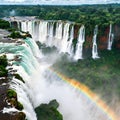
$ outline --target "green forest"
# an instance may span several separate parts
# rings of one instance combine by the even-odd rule
[[[77,23],[88,24],[97,25],[95,24],[101,25],[99,24],[106,25],[107,25],[111,23],[120,24],[120,5],[118,4],[110,4],[106,5],[91,5],[73,6],[42,6],[38,5],[34,6],[35,5],[27,6],[23,5],[23,6],[18,5],[8,6],[0,6],[0,17],[11,16],[35,16],[40,19],[49,20],[67,20],[77,22]]]

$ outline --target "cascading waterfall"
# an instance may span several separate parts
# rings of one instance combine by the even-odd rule
[[[17,93],[18,97],[18,101],[19,101],[23,104],[24,108],[23,113],[24,111],[26,115],[28,120],[37,120],[36,115],[34,109],[37,106],[34,103],[35,99],[34,98],[34,94],[32,90],[29,85],[29,81],[30,83],[32,79],[35,78],[35,74],[37,73],[40,74],[37,71],[41,72],[40,71],[39,64],[37,60],[38,58],[39,60],[43,57],[36,44],[34,40],[30,38],[27,38],[23,41],[25,41],[25,45],[24,43],[20,45],[21,44],[15,43],[0,43],[0,54],[4,53],[8,53],[6,54],[9,61],[9,63],[13,66],[8,66],[8,68],[11,67],[15,70],[17,70],[17,73],[21,75],[25,81],[25,84],[19,80],[14,78],[10,81],[10,88],[14,89]],[[19,57],[19,60],[17,61],[14,59],[16,55],[17,56]],[[16,40],[19,41],[24,42],[20,39]]]
[[[73,41],[73,40],[77,39],[74,37],[77,37],[74,29],[75,25],[74,23],[70,22],[66,21],[68,22],[50,20],[36,20],[38,19],[30,20],[20,20],[14,19],[17,21],[18,25],[18,26],[21,30],[26,32],[29,31],[32,36],[32,37],[35,41],[39,41],[40,43],[44,44],[48,47],[53,47],[55,46],[59,52],[68,53],[72,58],[76,60],[81,59],[83,59],[83,45],[85,41],[85,26],[83,25],[81,26],[78,34],[77,43]],[[92,58],[94,59],[99,58],[97,47],[97,43],[96,43],[98,31],[98,27],[97,24],[94,30],[93,40],[92,53]],[[110,28],[109,32],[108,43],[107,49],[110,50],[112,49],[113,39],[114,41],[114,35],[112,31],[112,24],[110,24]],[[72,28],[70,27],[73,26]],[[90,47],[92,46],[87,46]]]
[[[28,90],[31,89],[24,84],[24,83],[19,80],[14,78],[10,83],[10,88],[16,91],[17,92],[18,100],[23,104],[24,108],[23,112],[25,113],[28,120],[34,120],[32,119],[36,120],[37,120],[37,119],[36,115],[34,111],[34,107],[32,105],[31,99],[29,98],[29,94],[32,92]]]
[[[61,41],[63,36],[63,25],[62,22],[58,22],[56,23],[55,36],[54,36],[55,38],[53,43],[55,47],[57,47],[60,50],[61,48],[60,47],[61,47]],[[58,47],[57,46],[58,46]]]
[[[83,24],[80,28],[78,37],[76,46],[75,53],[73,52],[74,48],[73,46],[74,32],[74,24],[71,30],[70,29],[70,25],[72,25],[73,24],[69,23],[70,22],[64,23],[60,21],[56,22],[52,21],[36,21],[39,27],[38,32],[40,34],[36,35],[38,33],[36,32],[31,32],[31,30],[33,30],[37,31],[36,28],[35,22],[34,21],[30,21],[24,22],[26,21],[22,22],[21,23],[21,29],[24,31],[29,31],[32,35],[34,40],[36,40],[36,39],[50,47],[55,46],[60,52],[67,53],[71,56],[76,60],[81,59],[83,59],[83,44],[85,41],[85,27]],[[93,41],[92,54],[92,58],[94,59],[99,58],[97,48],[97,44],[96,42],[98,30],[98,26],[96,25],[94,32]],[[30,25],[31,26],[33,27],[31,29]],[[38,36],[37,38],[34,36]],[[29,24],[29,28],[28,26]],[[30,31],[29,29],[30,28]]]
[[[107,49],[110,50],[112,49],[112,46],[114,38],[114,34],[112,32],[112,24],[110,24],[109,32],[108,45]]]
[[[47,26],[48,22],[46,21],[40,21],[39,28],[39,32],[38,30],[39,34],[39,41],[42,43],[46,43],[47,39]]]
[[[32,79],[28,76],[33,72],[35,68],[33,66],[35,62],[34,63],[32,62],[36,60],[35,59],[31,59],[34,57],[31,50],[28,46],[24,44],[25,45],[18,45],[15,43],[1,43],[0,46],[0,54],[4,53],[8,53],[6,55],[12,66],[8,66],[8,68],[11,67],[15,70],[17,70],[17,73],[21,75],[24,79],[26,81],[24,82],[29,81]],[[30,88],[25,84],[20,81],[20,80],[13,78],[10,82],[10,88],[14,89],[17,93],[18,97],[18,101],[19,101],[23,104],[24,108],[23,113],[24,111],[27,117],[27,119],[32,120],[37,120],[36,115],[34,111],[34,105],[33,107],[32,102],[30,98],[34,98],[31,93],[32,93]],[[22,57],[22,61],[21,62],[13,60],[16,55],[20,57],[21,59]]]
[[[51,47],[54,46],[61,52],[65,53],[67,52],[69,54],[73,54],[72,51],[73,48],[70,46],[72,46],[72,41],[74,37],[74,30],[72,26],[72,28],[70,33],[69,34],[70,27],[70,23],[64,23],[60,21],[56,23],[57,22],[51,21],[38,21],[34,22],[36,21],[22,21],[21,24],[21,28],[19,25],[19,27],[21,30],[26,32],[29,31],[31,35],[32,35],[34,40],[37,40],[41,42],[42,43],[46,44],[46,45]],[[36,27],[36,23],[37,23],[37,25],[38,27]],[[71,51],[70,49],[71,48]]]
[[[53,46],[52,41],[53,43],[54,35],[54,22],[50,22],[49,24],[48,22],[48,29],[47,27],[48,32],[47,30],[48,35],[47,38],[48,36],[47,41],[47,45],[51,47]]]
[[[96,39],[97,41],[98,28],[98,26],[96,24],[94,31],[93,41],[92,54],[92,58],[95,59],[99,58],[98,53]]]
[[[73,45],[74,33],[74,27],[73,25],[70,32],[70,36],[67,46],[67,53],[71,56],[73,56]]]
[[[82,59],[83,59],[83,54],[82,56],[83,48],[83,44],[85,40],[85,29],[84,25],[82,25],[79,31],[78,41],[77,41],[75,54],[74,58],[75,60]]]
[[[29,31],[30,34],[34,36],[34,31],[33,33],[34,30],[34,26],[33,28],[34,22],[35,21],[30,22],[32,21],[27,21],[27,31],[25,32]]]
[[[26,44],[28,44],[29,45],[31,49],[34,54],[35,57],[39,58],[43,57],[42,53],[40,52],[38,47],[36,43],[35,44],[35,40],[34,42],[31,38],[26,38],[25,42],[26,40]]]
[[[70,24],[69,23],[65,23],[63,31],[63,37],[61,43],[61,52],[66,53],[67,52],[67,48],[69,36],[69,30]]]
[[[28,21],[22,21],[21,24],[21,30],[25,32],[29,31],[28,30]],[[19,25],[19,27],[20,27],[20,26]]]

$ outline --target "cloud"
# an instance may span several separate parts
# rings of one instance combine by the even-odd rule
[[[70,5],[75,4],[73,5],[87,4],[100,4],[115,3],[120,3],[120,0],[0,0],[0,3],[9,3],[7,2],[15,4],[14,3],[28,4],[26,3],[31,4],[50,4],[54,5],[57,4],[58,6],[58,4],[62,5],[67,4],[65,5]]]
[[[27,1],[25,0],[6,0],[2,1],[4,2],[7,3],[5,2],[17,3],[21,3]]]

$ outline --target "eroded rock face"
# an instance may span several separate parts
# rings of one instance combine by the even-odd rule
[[[22,112],[16,112],[9,114],[8,113],[4,113],[4,114],[0,112],[0,119],[3,120],[25,120],[25,114]]]
[[[15,27],[14,28],[18,29],[18,25],[16,21],[12,22],[11,21],[11,25]]]
[[[105,28],[104,29],[103,31],[100,27],[102,26],[100,26],[98,30],[97,42],[98,48],[99,50],[103,50],[107,49],[108,43],[109,31],[110,27],[109,26]],[[113,25],[113,30],[112,30],[114,34],[114,38],[113,45],[114,48],[120,49],[120,31],[119,33],[120,29],[119,25]],[[92,48],[92,44],[93,34],[89,35],[86,34],[86,40],[84,46],[85,50],[86,49]],[[74,27],[74,39],[77,39],[78,38],[79,30],[80,26],[76,24]]]
[[[120,49],[120,26],[116,25],[114,26],[115,38],[115,47]]]
[[[106,49],[108,44],[109,28],[108,26],[103,33],[103,35],[99,36],[98,41],[99,41],[98,46],[98,47],[101,51],[101,49]],[[120,29],[119,25],[113,25],[113,29],[114,37],[113,46],[112,47],[119,49],[120,49],[120,31],[119,33]]]
[[[79,30],[80,26],[76,24],[74,27],[74,39],[77,39],[78,37]]]

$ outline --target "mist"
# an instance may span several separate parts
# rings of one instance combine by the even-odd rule
[[[34,71],[31,76],[31,80],[30,81],[26,81],[27,85],[29,86],[32,91],[31,98],[33,102],[33,104],[35,108],[41,104],[44,103],[48,103],[52,100],[55,99],[59,102],[60,106],[59,107],[59,111],[62,113],[63,117],[64,120],[102,120],[109,120],[109,117],[92,101],[87,97],[79,90],[76,89],[72,86],[67,83],[66,83],[51,70],[50,68],[53,64],[61,59],[62,59],[63,54],[61,54],[57,51],[47,54],[43,54],[43,56],[41,59],[37,59],[36,62],[38,61],[39,67],[37,64],[37,69],[31,71]],[[68,61],[71,60],[69,57],[67,59]],[[35,78],[34,80],[32,79]]]
[[[15,16],[16,15],[16,11],[15,10],[11,10],[9,14],[11,16]]]
[[[31,49],[26,47],[27,50],[28,48],[29,54],[25,52],[23,53],[25,54],[21,53],[25,58],[26,59],[23,58],[21,65],[22,66],[17,66],[13,65],[13,68],[16,69],[19,74],[24,78],[25,82],[25,84],[18,81],[18,84],[16,83],[17,81],[15,81],[15,83],[12,88],[16,89],[18,94],[18,100],[24,105],[26,114],[29,115],[30,120],[35,120],[33,111],[34,110],[31,105],[35,108],[39,106],[40,104],[47,103],[52,100],[55,99],[59,102],[59,108],[58,110],[62,113],[63,117],[64,120],[111,120],[107,114],[101,109],[83,93],[79,90],[70,85],[64,81],[52,70],[50,68],[53,64],[59,60],[61,56],[57,53],[56,52],[56,57],[59,56],[59,59],[55,58],[55,53],[54,56],[54,60],[52,62],[48,60],[52,58],[53,58],[52,54],[51,57],[49,55],[49,59],[45,59],[46,57],[43,53],[39,58],[34,56],[35,54],[35,50],[33,54]],[[31,71],[30,76],[26,71],[26,69],[25,64],[28,68],[29,72]],[[31,58],[29,61],[29,56],[31,56]],[[13,46],[11,46],[14,52]],[[18,54],[21,51],[17,51]],[[32,41],[32,40],[33,39],[29,40]],[[28,66],[31,65],[33,66]]]
[[[100,109],[98,108],[94,102],[89,100],[81,91],[77,90],[60,79],[54,72],[49,69],[49,65],[45,64],[45,62],[42,64],[41,62],[40,65],[41,67],[36,75],[36,73],[30,78],[35,78],[37,79],[31,80],[33,81],[28,82],[28,84],[32,90],[34,96],[34,100],[32,100],[36,102],[33,103],[35,107],[36,107],[43,103],[49,103],[50,100],[55,99],[59,102],[60,105],[59,110],[62,113],[64,120],[81,120],[79,119],[86,120],[109,120],[109,119],[105,113]],[[35,77],[40,73],[41,75],[40,74],[38,78]]]

